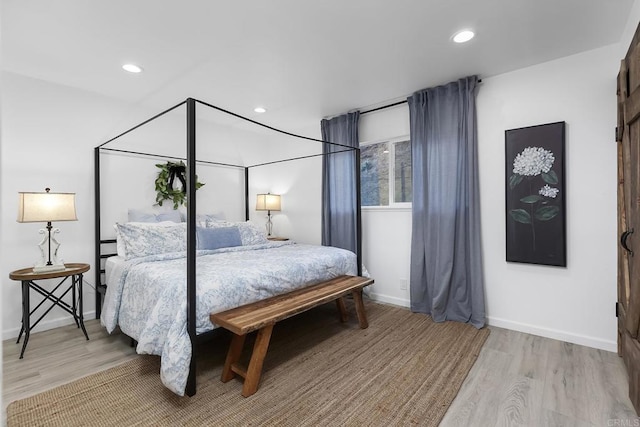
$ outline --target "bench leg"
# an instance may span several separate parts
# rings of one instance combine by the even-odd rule
[[[269,324],[258,331],[258,332],[251,358],[247,371],[247,373],[243,387],[242,396],[247,397],[253,394],[257,391],[262,371],[263,364],[269,344],[274,324]]]
[[[336,300],[337,307],[339,312],[340,320],[343,323],[347,321],[348,319],[348,314],[344,300],[342,297],[341,297]]]
[[[355,305],[360,327],[365,330],[368,326],[368,323],[364,306],[362,295],[362,288],[351,291],[354,299]]]
[[[227,382],[234,378],[235,374],[232,369],[233,365],[237,363],[241,356],[246,336],[247,335],[238,335],[234,334],[227,355],[221,378],[221,382]]]

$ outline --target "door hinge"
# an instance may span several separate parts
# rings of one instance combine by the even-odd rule
[[[619,317],[619,305],[617,301],[615,304],[615,314],[616,318]]]

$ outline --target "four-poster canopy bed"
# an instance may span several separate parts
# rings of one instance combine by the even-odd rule
[[[214,325],[202,323],[202,311],[215,305],[215,310],[226,309],[313,284],[344,274],[362,276],[360,192],[355,191],[356,220],[355,229],[357,246],[355,254],[344,249],[295,245],[291,242],[267,242],[247,223],[230,223],[214,224],[211,228],[239,234],[235,237],[236,242],[227,247],[202,248],[201,241],[212,232],[203,229],[197,210],[196,183],[196,165],[235,168],[244,172],[244,220],[249,221],[249,196],[250,172],[253,168],[314,157],[340,154],[351,156],[354,163],[356,188],[360,189],[360,150],[356,148],[300,136],[271,127],[192,98],[183,101],[96,147],[94,151],[95,183],[95,227],[96,315],[110,331],[119,323],[124,333],[133,329],[131,336],[139,342],[138,351],[155,354],[162,347],[163,383],[178,394],[194,395],[196,391],[196,368],[195,355],[199,344],[211,337]],[[186,165],[186,223],[158,227],[129,223],[115,225],[118,239],[103,238],[103,229],[101,157],[105,153],[146,158],[184,160]],[[196,106],[233,118],[236,127],[255,126],[259,129],[300,142],[310,141],[322,150],[323,145],[332,149],[311,154],[306,153],[290,157],[240,164],[198,158],[196,152],[198,116]],[[186,107],[186,156],[179,157],[113,147],[115,141],[128,141],[124,137],[181,107]],[[133,335],[141,332],[138,325],[151,313],[159,318],[165,314],[162,303],[177,309],[175,316],[186,322],[169,324],[165,334],[148,338]],[[177,365],[188,363],[188,375],[178,374],[179,379],[172,383],[170,368],[164,369],[165,359],[182,359]],[[119,257],[104,253],[103,247],[117,243]],[[167,242],[157,240],[158,236],[178,236],[186,234],[185,243],[175,245],[180,238],[168,238]],[[156,306],[141,308],[141,314],[135,312],[136,307],[147,300],[155,300]],[[213,295],[211,287],[224,289],[223,304]],[[255,263],[268,274],[260,276],[248,268]],[[231,269],[222,273],[210,266],[219,264]],[[154,324],[145,328],[155,331],[166,327]],[[148,294],[155,287],[159,288],[160,296]],[[241,283],[239,278],[245,270],[248,277]],[[127,305],[131,306],[132,314],[122,312]],[[187,338],[186,349],[176,349]],[[132,290],[137,286],[143,289],[138,295]],[[295,270],[281,268],[284,264],[292,266]],[[164,251],[160,247],[166,244],[172,247]],[[140,270],[145,270],[148,275],[142,278]],[[232,281],[234,289],[224,287]],[[142,338],[148,342],[140,349]],[[175,286],[172,294],[165,289]],[[267,290],[269,280],[274,288]],[[127,253],[120,253],[121,244]],[[148,238],[147,246],[141,243]],[[186,251],[186,276],[184,259]],[[178,334],[182,339],[173,340]],[[117,264],[115,258],[123,258]],[[137,277],[141,284],[133,281]]]

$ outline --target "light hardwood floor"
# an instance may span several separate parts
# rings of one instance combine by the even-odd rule
[[[130,346],[130,340],[120,333],[109,335],[98,320],[90,320],[84,322],[90,340],[86,340],[82,332],[75,324],[37,333],[32,332],[23,359],[18,359],[23,342],[16,344],[15,339],[2,341],[3,364],[2,371],[3,388],[2,401],[4,410],[11,401],[17,400],[111,367],[136,357],[135,349]]]
[[[627,375],[622,360],[614,353],[490,326],[491,332],[477,360],[442,422],[441,426],[602,426],[610,427],[640,426],[640,422],[628,397]]]
[[[479,357],[440,426],[601,426],[640,426],[640,420],[636,415],[627,396],[626,374],[621,359],[613,353],[498,328],[491,327],[491,333]],[[110,367],[136,357],[134,349],[129,346],[129,339],[119,334],[109,336],[95,319],[85,323],[91,340],[87,342],[80,331],[73,325],[31,335],[24,359],[18,359],[21,346],[11,340],[3,341],[3,409],[13,401]]]

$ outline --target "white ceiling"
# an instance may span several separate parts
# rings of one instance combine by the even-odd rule
[[[161,1],[156,0],[3,0],[1,21],[2,69],[163,110],[191,96],[289,131],[319,124],[320,118],[401,98],[417,90],[475,74],[486,77],[618,42],[634,0],[216,0]],[[449,41],[453,33],[463,27],[475,30],[476,38],[462,46]],[[137,76],[125,72],[119,67],[128,61],[141,65],[145,71]],[[269,111],[261,116],[252,111],[255,106],[264,105]]]

